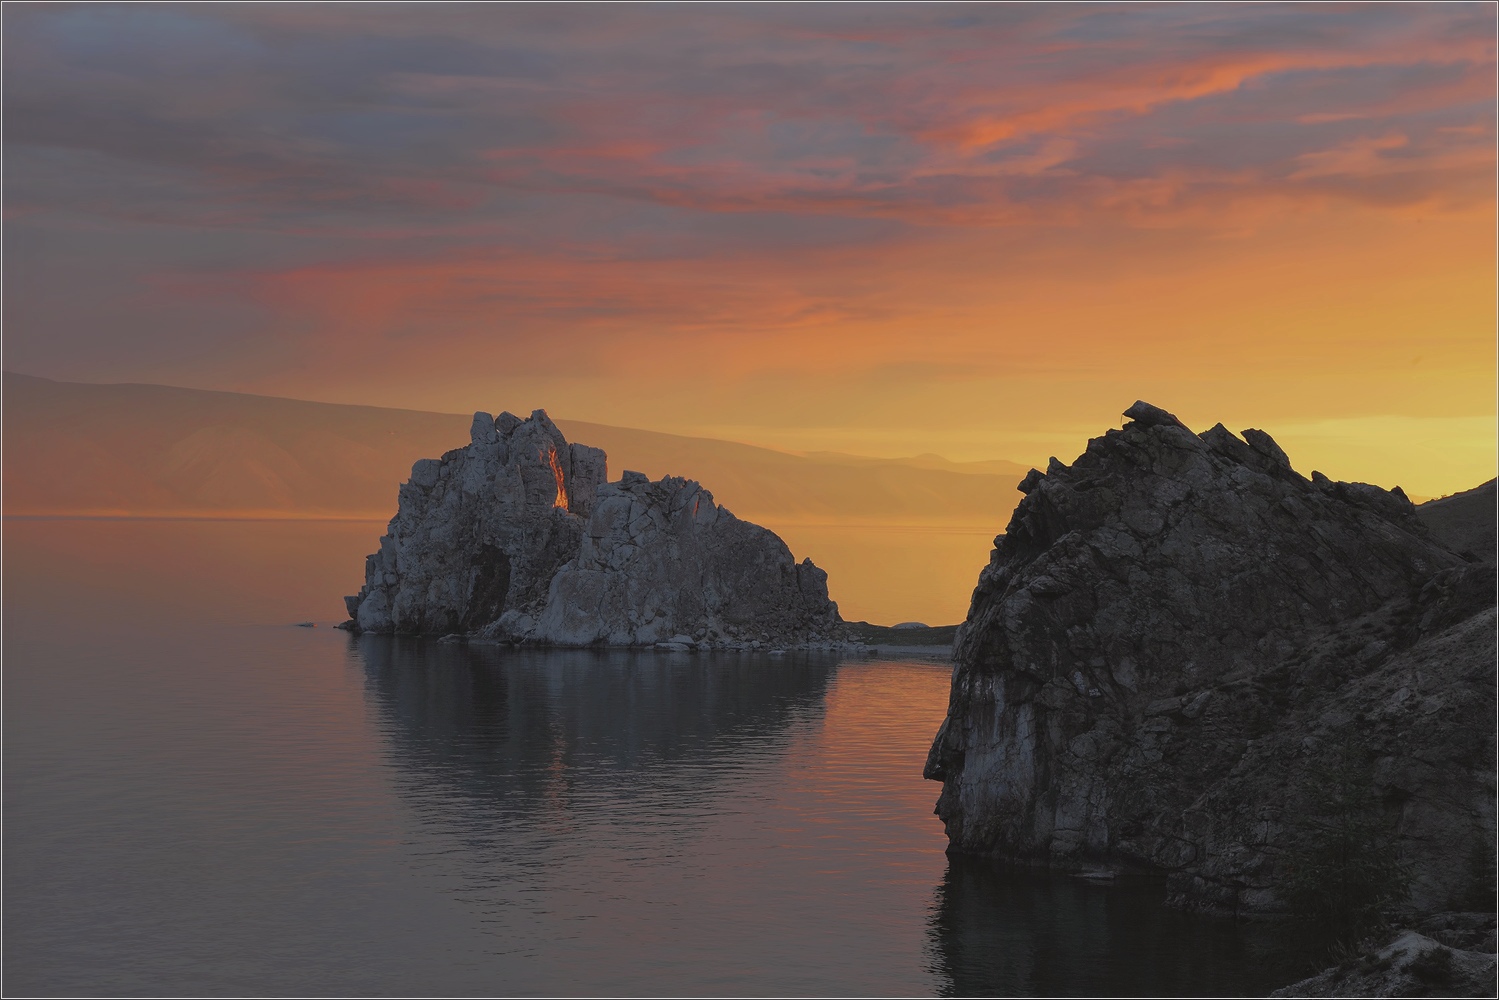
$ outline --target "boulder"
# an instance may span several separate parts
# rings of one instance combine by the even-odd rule
[[[1303,479],[1269,435],[1257,430],[1235,436],[1220,425],[1198,436],[1160,408],[1136,402],[1124,427],[1092,440],[1075,463],[1028,475],[1022,500],[978,581],[967,620],[958,632],[949,712],[933,744],[925,774],[944,783],[937,807],[954,850],[1076,869],[1104,863],[1132,864],[1167,873],[1170,897],[1179,904],[1240,912],[1283,908],[1287,859],[1313,835],[1327,776],[1354,745],[1369,768],[1359,792],[1410,864],[1412,905],[1429,910],[1493,890],[1493,870],[1471,860],[1490,856],[1494,837],[1494,569],[1435,540],[1405,496],[1367,485]]]

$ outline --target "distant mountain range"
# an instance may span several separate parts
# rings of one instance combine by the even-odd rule
[[[409,477],[413,462],[468,444],[471,415],[309,402],[275,397],[138,384],[82,384],[4,373],[4,511],[6,515],[169,517],[321,517],[387,521],[396,511],[398,486]],[[830,574],[830,591],[850,620],[954,622],[962,618],[976,577],[1020,496],[1014,487],[1029,467],[1009,462],[954,463],[933,455],[888,460],[833,453],[799,455],[730,442],[553,418],[570,440],[605,449],[611,480],[629,468],[656,478],[670,474],[696,479],[737,515],[777,531],[799,559],[808,555]]]
[[[7,514],[280,515],[387,518],[395,511],[397,486],[408,477],[412,462],[467,444],[470,415],[312,402],[274,397],[143,384],[89,384],[62,382],[7,372],[4,376],[4,501]],[[904,459],[880,459],[826,452],[798,455],[742,444],[554,418],[569,439],[605,449],[613,480],[627,467],[655,477],[670,474],[696,479],[743,518],[783,524],[958,525],[997,532],[1020,496],[1013,488],[1029,467],[1006,461],[955,463],[931,454]]]

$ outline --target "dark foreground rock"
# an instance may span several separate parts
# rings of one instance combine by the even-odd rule
[[[828,599],[826,574],[807,560],[797,564],[783,541],[769,530],[738,519],[695,482],[673,477],[656,482],[628,471],[619,483],[608,483],[604,452],[568,441],[540,409],[528,418],[475,414],[469,446],[415,464],[380,549],[366,560],[366,585],[346,600],[353,627],[360,631],[452,635],[559,646],[665,646],[678,649],[832,646],[846,641],[835,604]]]
[[[1387,831],[1410,876],[1409,904],[1417,910],[1492,908],[1494,824],[1494,567],[1482,554],[1443,545],[1400,491],[1299,476],[1275,441],[1256,429],[1237,437],[1219,425],[1198,436],[1163,410],[1138,402],[1126,414],[1132,422],[1095,440],[1070,468],[1056,461],[1020,484],[1025,496],[981,575],[967,620],[958,633],[949,711],[931,750],[925,774],[944,783],[937,807],[954,850],[1067,867],[1124,863],[1168,872],[1168,895],[1179,904],[1238,912],[1283,910],[1292,867],[1335,822],[1333,801],[1355,802],[1367,830]]]
[[[1494,914],[1451,914],[1455,917],[1477,918],[1465,922],[1487,926],[1487,934],[1467,935],[1478,940],[1450,944],[1412,929],[1404,929],[1383,945],[1352,957],[1314,976],[1271,993],[1273,997],[1494,997],[1496,985],[1496,958],[1493,945]]]

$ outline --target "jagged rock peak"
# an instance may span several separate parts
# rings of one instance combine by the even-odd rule
[[[1142,400],[1138,400],[1122,414],[1128,419],[1143,426],[1173,426],[1187,428],[1173,414]]]
[[[1128,448],[1130,442],[1141,441],[1140,434],[1150,434],[1155,441],[1173,449],[1188,452],[1208,450],[1230,460],[1276,476],[1300,478],[1294,471],[1284,450],[1264,431],[1252,428],[1242,431],[1242,440],[1219,423],[1197,436],[1172,413],[1142,400],[1134,403],[1123,414],[1128,421],[1121,430],[1109,430],[1104,436],[1090,440],[1084,456],[1105,454],[1114,447]],[[1052,456],[1044,473],[1034,468],[1016,487],[1023,493],[1030,493],[1042,479],[1067,472],[1071,467]]]
[[[1239,909],[1274,908],[1278,857],[1302,835],[1296,818],[1318,808],[1308,777],[1327,748],[1357,737],[1381,754],[1380,793],[1404,803],[1404,819],[1419,850],[1417,897],[1428,901],[1461,888],[1464,851],[1493,838],[1493,787],[1473,776],[1492,774],[1493,568],[1434,539],[1402,492],[1300,476],[1268,434],[1250,429],[1240,438],[1218,425],[1198,436],[1165,410],[1137,401],[1125,426],[1092,440],[1076,462],[1032,471],[1020,485],[1024,496],[979,578],[967,620],[957,635],[951,705],[928,760],[927,775],[945,783],[937,806],[954,848],[1060,865],[1110,858],[1167,870],[1177,900]],[[1422,725],[1420,711],[1463,721],[1456,729]]]
[[[473,415],[468,446],[415,463],[380,549],[367,559],[365,587],[346,601],[354,627],[364,631],[441,634],[470,633],[490,638],[561,645],[675,643],[679,645],[815,645],[841,641],[841,620],[827,595],[826,575],[808,561],[798,566],[781,540],[766,529],[736,519],[695,482],[669,476],[654,484],[643,474],[627,470],[619,483],[608,484],[605,452],[568,441],[542,409],[523,420],[509,413]]]
[[[522,420],[507,412],[496,418],[482,411],[473,415],[468,446],[413,464],[411,478],[400,488],[398,510],[378,551],[367,558],[365,587],[347,600],[351,617],[364,631],[448,634],[473,630],[492,622],[507,608],[539,608],[554,573],[576,550],[599,487],[607,479],[606,456],[602,450],[569,442],[542,409]]]

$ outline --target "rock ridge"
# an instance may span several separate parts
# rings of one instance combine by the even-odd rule
[[[626,470],[619,482],[609,483],[604,451],[568,441],[542,409],[528,417],[475,413],[468,446],[414,464],[410,480],[400,488],[398,509],[378,550],[366,559],[366,585],[346,602],[353,631],[449,635],[554,646],[661,646],[672,649],[842,646],[847,640],[835,603],[828,599],[826,574],[806,559],[798,565],[782,540],[765,528],[738,519],[698,483],[674,476],[653,483],[643,474]]]
[[[967,620],[958,632],[949,710],[929,754],[925,776],[944,782],[937,806],[953,849],[1066,868],[1113,861],[1167,872],[1169,894],[1176,903],[1238,912],[1281,909],[1287,855],[1309,836],[1302,819],[1320,809],[1314,778],[1350,740],[1373,749],[1371,793],[1412,867],[1412,906],[1432,910],[1493,885],[1492,865],[1474,875],[1475,851],[1489,857],[1494,840],[1494,563],[1443,545],[1401,491],[1300,475],[1268,433],[1251,429],[1237,437],[1220,424],[1196,435],[1169,412],[1141,401],[1127,409],[1128,424],[1093,440],[1071,467],[1053,459],[1046,473],[1034,469],[1018,487],[1025,495],[979,578]]]

